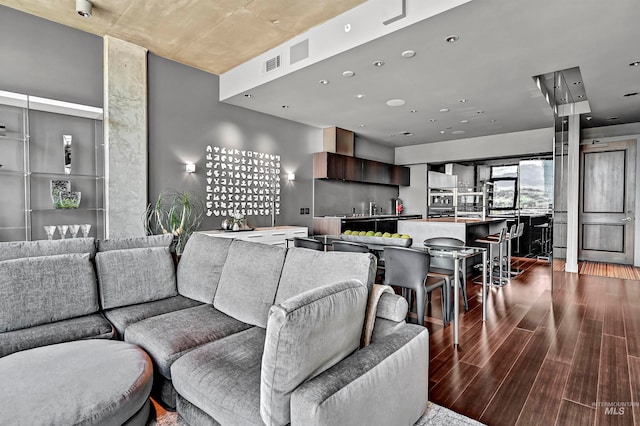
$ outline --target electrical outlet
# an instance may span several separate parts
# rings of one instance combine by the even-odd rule
[[[309,214],[310,212],[309,208],[304,208],[304,214]]]
[[[306,210],[304,208],[300,208],[300,213],[301,215],[304,214],[304,210]]]

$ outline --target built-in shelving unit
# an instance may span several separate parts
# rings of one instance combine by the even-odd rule
[[[469,187],[429,187],[428,192],[428,213],[430,217],[443,216],[466,217],[477,217],[485,220],[487,216],[492,199],[493,189],[492,183],[488,182],[479,188]]]
[[[105,203],[104,145],[102,139],[102,108],[76,104],[4,91],[0,91],[0,185],[0,241],[13,241],[46,239],[45,225],[91,224],[90,236],[105,237]],[[80,207],[76,209],[55,209],[52,203],[50,185],[51,180],[68,180],[71,184],[71,191],[81,191]],[[72,157],[71,173],[65,173],[62,135],[72,135],[71,151]]]

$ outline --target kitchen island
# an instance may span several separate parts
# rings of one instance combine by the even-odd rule
[[[507,218],[503,217],[497,218],[489,218],[484,219],[474,218],[439,217],[441,218],[433,218],[410,220],[402,221],[398,223],[398,233],[410,235],[413,240],[413,246],[422,247],[425,239],[441,237],[455,238],[464,241],[465,245],[470,246],[476,245],[475,240],[500,231],[500,229],[506,226]]]
[[[342,233],[346,230],[357,231],[364,231],[385,232],[394,233],[398,232],[398,223],[409,220],[420,219],[422,215],[374,215],[370,216],[366,215],[343,216],[337,215],[333,216],[314,217],[313,222],[313,233],[316,235],[337,235]]]

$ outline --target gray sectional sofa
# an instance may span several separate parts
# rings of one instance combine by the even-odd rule
[[[145,349],[154,363],[154,396],[166,406],[177,409],[182,421],[192,425],[221,424],[314,425],[413,424],[426,409],[428,380],[428,334],[425,328],[404,323],[408,305],[401,297],[387,293],[380,297],[370,346],[359,348],[371,285],[375,274],[375,258],[368,254],[313,251],[299,248],[285,248],[195,234],[190,238],[176,269],[170,252],[171,236],[160,236],[96,241],[89,239],[0,243],[0,357],[33,348],[82,339],[120,339]]]

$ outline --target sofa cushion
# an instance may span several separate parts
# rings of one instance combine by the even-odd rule
[[[175,280],[175,268],[169,249],[160,247],[114,250],[103,252],[98,252],[96,256],[96,264],[100,289],[100,297],[103,309],[108,309],[157,300],[177,295]]]
[[[372,254],[364,253],[338,252],[323,252],[301,248],[291,248],[287,252],[276,296],[275,303],[279,303],[301,293],[328,284],[335,283],[349,279],[356,279],[366,284],[373,284],[376,271],[376,260]]]
[[[224,265],[214,300],[214,307],[227,314],[243,322],[262,327],[266,327],[269,310],[274,301],[286,253],[286,249],[265,244],[234,240],[229,249],[227,259]]]
[[[202,305],[149,318],[133,324],[126,329],[125,341],[138,345],[147,351],[155,363],[158,373],[171,380],[171,373],[170,368],[174,361],[184,354],[202,345],[222,338],[251,327],[232,318],[209,305]]]
[[[73,238],[71,239],[26,241],[14,242],[4,242],[0,243],[0,261],[30,257],[35,257],[74,253],[89,253],[91,260],[95,257],[96,249],[95,238]]]
[[[260,392],[260,411],[263,421],[268,425],[285,425],[290,423],[290,394],[303,382],[317,375],[339,362],[359,347],[368,295],[367,286],[356,279],[335,283],[306,292],[273,306],[270,311],[262,364]]]
[[[139,237],[125,237],[100,240],[97,241],[97,248],[99,252],[128,249],[154,247],[164,247],[171,248],[174,238],[173,234],[164,234],[160,235],[156,235]]]
[[[94,270],[88,253],[82,254],[69,254],[22,258],[0,262],[0,332],[5,332],[90,314],[98,311],[97,287]]]
[[[232,240],[227,238],[221,238],[211,237],[203,234],[193,233],[189,239],[182,254],[177,270],[177,285],[179,294],[204,303],[212,303],[217,289],[221,274]]]
[[[0,333],[0,358],[15,352],[53,344],[85,339],[99,338],[102,339],[111,339],[115,337],[115,331],[112,325],[99,313],[95,313],[90,315],[79,317],[2,333]]]
[[[240,425],[255,425],[262,424],[260,416],[260,370],[265,338],[265,329],[254,327],[250,329],[202,346],[177,360],[172,367],[173,384],[180,396],[213,418],[219,424]]]
[[[147,318],[175,311],[201,305],[202,303],[179,295],[164,299],[111,309],[104,311],[105,316],[115,327],[121,339],[125,334],[125,330],[129,325]]]

